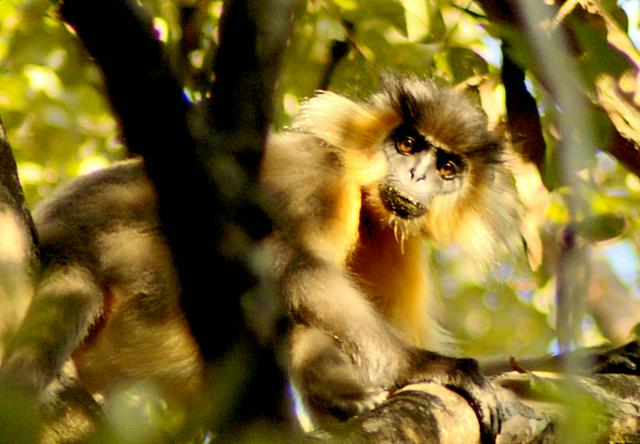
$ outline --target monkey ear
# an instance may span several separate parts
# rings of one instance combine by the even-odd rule
[[[321,91],[302,105],[300,113],[291,126],[294,130],[314,135],[329,144],[338,148],[355,153],[369,155],[376,154],[382,141],[393,127],[399,122],[399,116],[389,107],[376,106],[365,102],[357,102],[343,96],[331,92]]]

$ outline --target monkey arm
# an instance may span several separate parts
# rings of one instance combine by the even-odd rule
[[[399,361],[407,345],[401,338],[377,312],[373,306],[355,285],[347,272],[329,262],[306,253],[297,253],[291,260],[281,280],[283,292],[294,320],[301,320],[306,325],[324,330],[332,337],[335,345],[350,356],[358,356],[358,365],[369,370],[364,380],[387,385],[395,381],[387,378],[386,366],[389,361]]]
[[[67,264],[47,271],[36,291],[34,299],[14,340],[10,345],[6,359],[0,371],[0,379],[16,380],[37,391],[42,391],[57,373],[76,347],[86,335],[91,325],[100,315],[103,303],[102,290],[96,285],[89,270],[74,264]]]
[[[291,373],[294,383],[306,397],[306,403],[341,419],[371,409],[385,400],[389,393],[409,383],[423,381],[434,381],[449,387],[465,396],[473,406],[489,437],[499,430],[500,414],[492,386],[482,378],[475,360],[451,358],[411,346],[377,312],[344,271],[329,263],[300,252],[292,257],[283,275],[281,285],[295,324],[291,336]]]
[[[291,372],[294,383],[306,397],[309,402],[340,417],[347,417],[359,412],[371,409],[386,398],[387,391],[395,387],[399,366],[403,365],[406,345],[401,339],[377,313],[374,308],[354,285],[345,272],[336,265],[299,250],[291,255],[280,281],[280,287],[294,323],[291,335]]]

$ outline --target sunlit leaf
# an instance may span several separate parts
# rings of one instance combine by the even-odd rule
[[[420,41],[431,34],[431,9],[432,5],[430,0],[403,0],[402,4],[405,10],[405,14],[406,30],[409,41],[414,42]]]
[[[55,98],[59,97],[62,91],[61,83],[55,71],[47,67],[34,65],[26,65],[24,68],[24,72],[29,81],[30,85],[29,86],[35,91],[40,91],[46,94],[51,98]]]

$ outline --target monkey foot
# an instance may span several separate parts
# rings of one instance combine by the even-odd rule
[[[593,357],[594,363],[593,373],[617,373],[637,375],[640,374],[640,341],[634,340],[620,347],[597,354]]]

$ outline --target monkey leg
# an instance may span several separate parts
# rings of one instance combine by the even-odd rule
[[[325,412],[338,419],[345,419],[352,416],[372,409],[384,401],[388,396],[389,392],[383,388],[373,385],[364,381],[361,376],[362,372],[357,368],[344,352],[339,349],[334,339],[320,329],[298,325],[294,329],[291,336],[292,345],[291,366],[291,374],[294,384],[301,392],[309,414],[315,418],[315,422],[326,422]]]

